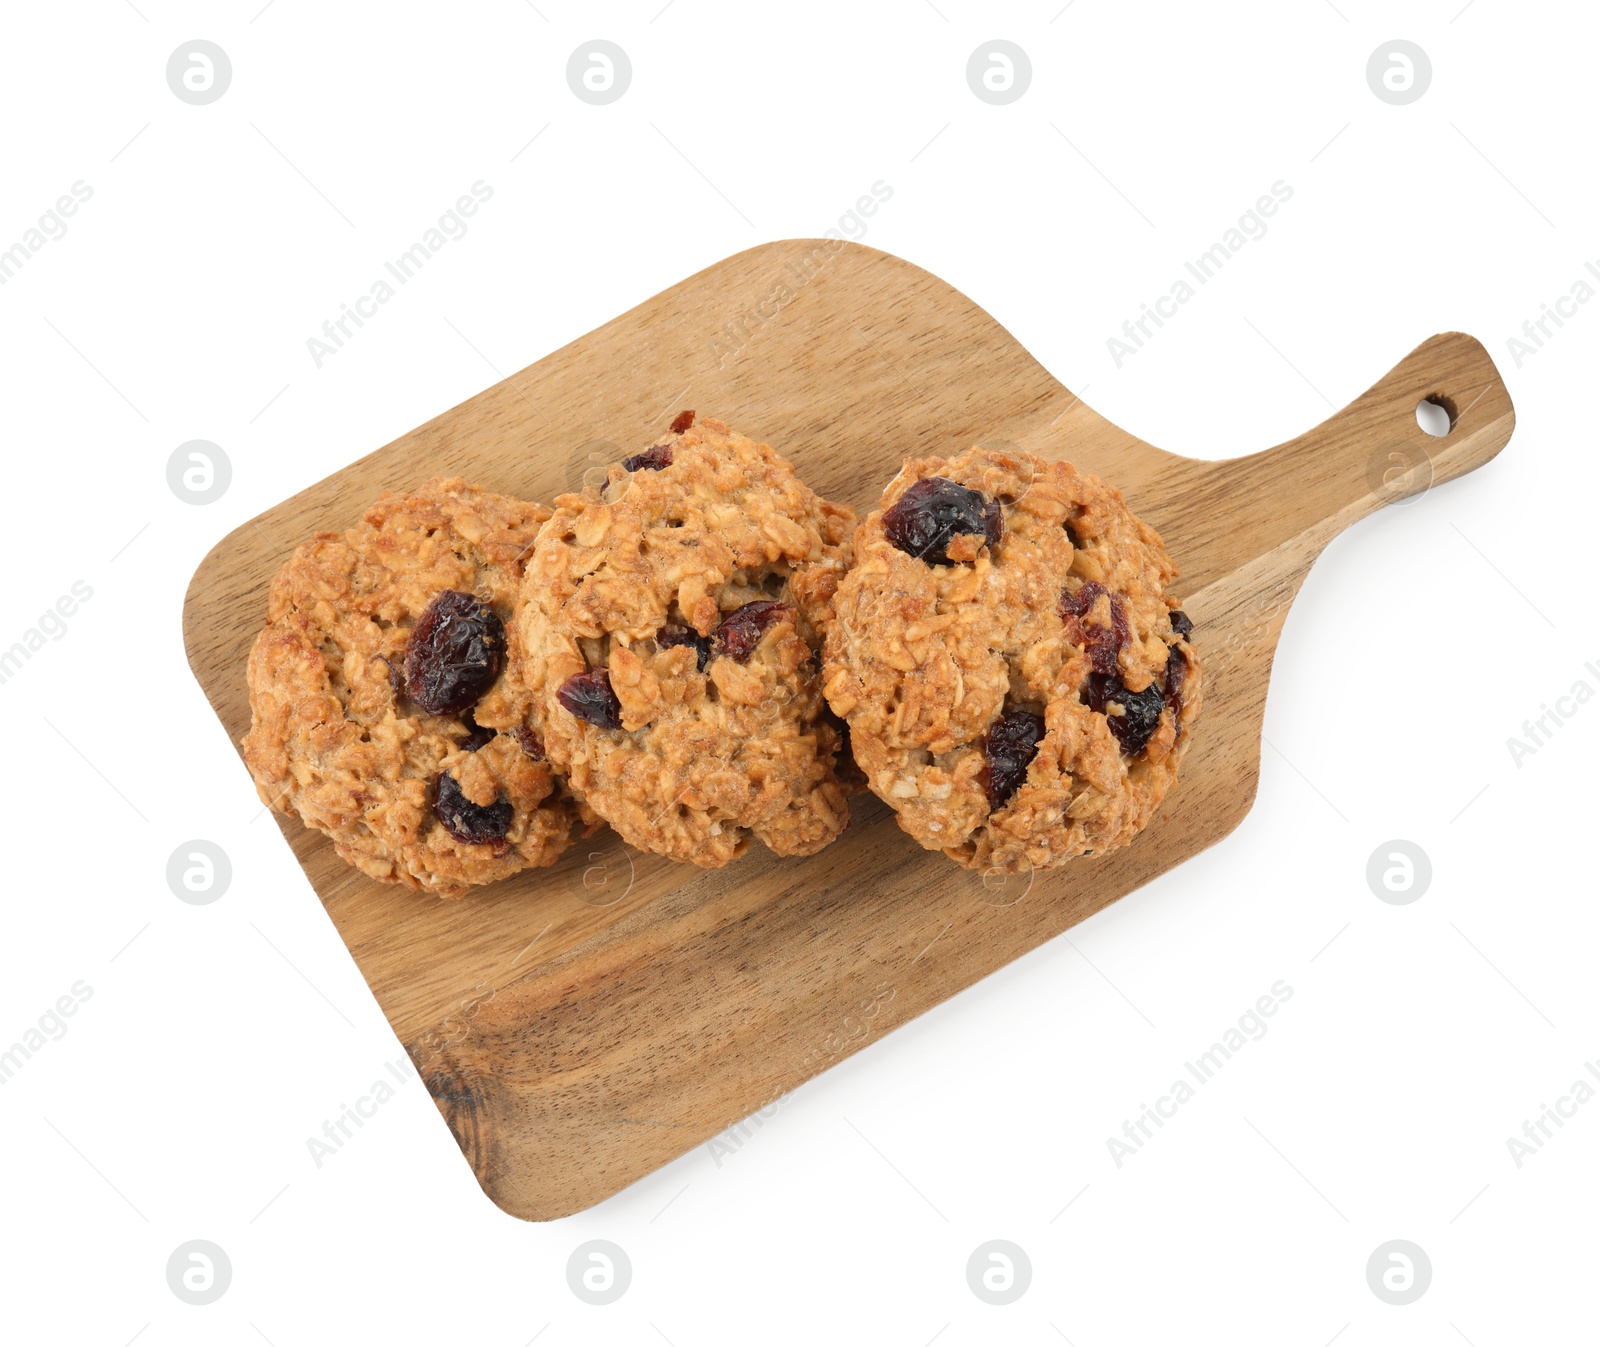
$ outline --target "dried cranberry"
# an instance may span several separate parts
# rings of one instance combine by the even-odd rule
[[[603,729],[612,730],[621,729],[621,705],[612,690],[607,672],[602,669],[570,676],[558,689],[557,698],[561,705],[573,715]]]
[[[1087,703],[1092,711],[1106,715],[1107,723],[1125,754],[1136,755],[1144,749],[1157,727],[1166,698],[1164,690],[1154,682],[1142,692],[1130,692],[1116,676],[1094,672],[1087,680]],[[1118,704],[1124,709],[1121,715],[1107,713],[1108,704]]]
[[[428,713],[439,715],[458,715],[472,707],[497,679],[505,662],[506,636],[502,619],[486,604],[470,594],[448,590],[437,596],[419,618],[409,636],[404,657],[404,687],[409,699]]]
[[[1183,611],[1174,609],[1169,614],[1169,622],[1172,630],[1185,639],[1192,633],[1193,625],[1192,621]]]
[[[468,752],[477,752],[495,737],[496,731],[492,729],[485,729],[477,724],[470,709],[461,715],[468,732],[468,738],[459,742],[459,747]]]
[[[442,826],[457,841],[468,844],[498,843],[504,840],[513,820],[513,806],[503,795],[487,806],[477,805],[467,799],[455,779],[446,773],[437,778],[434,811]]]
[[[1061,597],[1059,610],[1071,640],[1089,651],[1092,669],[1098,674],[1114,674],[1118,666],[1118,655],[1131,638],[1125,607],[1119,595],[1111,594],[1097,581],[1087,581],[1076,592],[1064,591]],[[1109,595],[1111,626],[1105,627],[1084,621],[1102,594]]]
[[[1180,729],[1183,706],[1183,679],[1188,665],[1179,647],[1175,644],[1170,646],[1164,673],[1165,703],[1173,712],[1175,734]]]
[[[711,636],[712,656],[717,657],[726,656],[742,663],[747,662],[759,643],[766,630],[792,611],[787,604],[778,601],[761,600],[748,603],[726,614]]]
[[[713,653],[717,656],[726,656],[742,663],[747,662],[767,629],[791,611],[788,605],[778,601],[762,600],[745,604],[727,614],[712,636]]]
[[[1035,713],[1017,710],[1003,714],[990,726],[984,741],[985,765],[981,775],[990,809],[995,811],[1009,800],[1023,780],[1045,734],[1044,719]]]
[[[673,451],[671,445],[653,445],[640,453],[624,458],[621,463],[625,470],[631,473],[641,470],[659,471],[671,465],[673,461]]]
[[[1003,534],[1000,503],[945,478],[935,477],[914,482],[883,515],[884,536],[895,547],[930,564],[953,565],[946,550],[952,537],[958,534],[981,535],[992,549]]]
[[[535,731],[524,725],[517,727],[511,732],[524,754],[535,761],[545,761],[545,750],[541,736]]]
[[[681,624],[670,623],[663,626],[656,634],[655,639],[658,649],[665,649],[678,646],[691,646],[696,650],[697,666],[699,671],[703,672],[710,657],[712,640]]]
[[[692,410],[684,410],[678,414],[670,424],[670,431],[675,434],[685,433],[693,424],[696,413]]]

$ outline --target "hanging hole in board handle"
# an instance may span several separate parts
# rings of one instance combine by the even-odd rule
[[[1416,422],[1426,435],[1437,438],[1444,438],[1453,428],[1458,415],[1452,400],[1442,395],[1432,394],[1419,401],[1415,410]]]

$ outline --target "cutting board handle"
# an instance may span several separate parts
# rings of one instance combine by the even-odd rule
[[[1201,474],[1207,486],[1232,501],[1259,501],[1263,508],[1232,514],[1243,525],[1229,544],[1233,564],[1297,541],[1312,555],[1347,526],[1382,506],[1413,496],[1485,464],[1509,441],[1515,422],[1514,408],[1498,369],[1481,343],[1464,333],[1441,333],[1422,343],[1361,396],[1304,435],[1260,453],[1206,465]],[[1439,437],[1419,425],[1418,406],[1430,401],[1448,417],[1448,431]]]

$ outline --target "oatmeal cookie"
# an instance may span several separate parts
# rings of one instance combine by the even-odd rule
[[[603,488],[557,497],[528,565],[516,619],[524,680],[532,698],[529,721],[576,794],[633,846],[705,867],[719,867],[739,855],[752,835],[780,855],[811,855],[848,826],[846,793],[837,770],[842,738],[821,697],[820,644],[831,618],[831,596],[848,563],[853,511],[818,498],[772,448],[685,411],[658,442],[610,467]]]
[[[1201,674],[1187,618],[1164,590],[1177,573],[1157,534],[1130,512],[1118,491],[1062,462],[975,448],[953,459],[908,460],[857,532],[855,565],[838,587],[825,653],[825,692],[833,710],[849,724],[852,747],[871,789],[896,811],[901,827],[920,843],[972,868],[1012,872],[1053,867],[1075,856],[1103,853],[1131,842],[1173,783],[1201,701]]]
[[[263,802],[329,835],[341,856],[374,879],[400,883],[450,898],[528,867],[550,865],[566,847],[578,811],[559,788],[537,738],[523,724],[528,699],[517,679],[504,673],[510,653],[506,633],[529,547],[548,509],[472,488],[458,478],[437,478],[410,494],[386,494],[347,533],[319,533],[299,547],[270,586],[267,626],[254,642],[247,673],[253,722],[242,748]]]

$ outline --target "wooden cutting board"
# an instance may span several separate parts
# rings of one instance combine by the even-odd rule
[[[264,618],[268,580],[305,535],[348,526],[376,496],[448,470],[492,490],[547,502],[610,460],[652,441],[679,409],[693,407],[779,449],[817,491],[866,513],[905,455],[952,454],[978,443],[1068,459],[1120,487],[1134,510],[1160,531],[1183,574],[1175,589],[1193,619],[1206,682],[1205,707],[1178,785],[1131,848],[1023,879],[976,875],[914,845],[875,798],[858,799],[849,832],[814,858],[781,860],[759,847],[721,871],[704,872],[633,851],[604,831],[552,869],[524,874],[456,904],[373,883],[340,861],[322,836],[281,818],[279,824],[487,1195],[514,1216],[548,1220],[592,1205],[1218,840],[1238,825],[1255,796],[1268,672],[1286,611],[1314,558],[1336,533],[1382,505],[1478,467],[1505,446],[1515,422],[1511,400],[1483,346],[1461,333],[1431,337],[1353,404],[1302,437],[1256,455],[1213,463],[1174,456],[1131,437],[1078,401],[975,303],[916,266],[860,245],[806,239],[762,245],[712,266],[259,516],[221,541],[198,567],[185,600],[184,629],[190,666],[234,742],[248,730],[245,655]],[[1449,434],[1435,439],[1418,428],[1417,403],[1429,397],[1450,413]],[[251,791],[244,765],[229,789]]]

